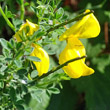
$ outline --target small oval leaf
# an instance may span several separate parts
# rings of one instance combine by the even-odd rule
[[[32,56],[27,56],[26,58],[31,61],[41,62],[39,61],[41,61],[38,57]]]

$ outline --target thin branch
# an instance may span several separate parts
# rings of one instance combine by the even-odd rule
[[[79,57],[69,60],[66,62],[62,64],[57,66],[58,67],[55,67],[49,71],[45,74],[38,78],[41,79],[47,76],[52,73],[53,73],[58,70],[64,67],[65,65],[66,67],[69,63],[82,59],[87,57],[85,56],[81,56],[83,57]]]
[[[21,13],[20,17],[22,21],[24,18],[24,11],[25,13],[24,5],[24,0],[21,0]]]
[[[52,31],[59,28],[60,27],[73,22],[78,20],[84,17],[85,16],[90,14],[94,12],[91,10],[90,12],[84,13],[83,13],[72,19],[68,21],[62,23],[53,27],[48,30],[47,29],[47,34],[51,31]]]
[[[52,73],[53,73],[58,70],[64,67],[65,65],[66,67],[69,63],[82,59],[87,57],[85,56],[81,56],[83,57],[79,57],[69,60],[66,62],[62,64],[57,66],[58,67],[55,67],[49,71],[45,74],[44,74],[40,77],[36,77],[32,80],[34,81],[32,81],[27,84],[35,84],[36,81],[46,77]]]
[[[0,11],[3,17],[11,29],[15,32],[15,27],[13,25],[6,16],[1,7],[1,4],[0,6]]]

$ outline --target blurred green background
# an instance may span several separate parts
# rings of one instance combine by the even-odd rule
[[[43,97],[42,100],[44,102],[40,103],[32,98],[31,102],[29,103],[30,109],[31,110],[110,110],[110,35],[110,0],[63,0],[59,5],[59,7],[63,7],[65,11],[65,14],[68,15],[69,19],[74,18],[77,13],[82,12],[86,9],[90,9],[94,10],[95,15],[99,21],[101,27],[101,31],[99,36],[97,38],[89,39],[81,39],[81,40],[85,46],[87,53],[87,55],[86,64],[93,68],[95,70],[95,74],[94,74],[90,76],[82,77],[78,79],[72,79],[69,81],[62,81],[63,89],[61,89],[61,93],[56,95],[57,94],[49,96],[45,92],[41,94],[40,93],[40,97]],[[0,14],[0,37],[2,37],[8,40],[11,38],[14,33],[12,31],[7,25],[5,21]],[[18,0],[0,0],[0,1],[4,7],[7,3],[9,10],[13,13],[17,14],[19,9]],[[58,59],[59,54],[64,47],[65,46],[65,42],[61,43],[63,44],[53,45],[53,47],[52,47],[54,51],[56,51],[55,59],[52,59],[53,64],[56,62],[53,60],[59,60]],[[36,18],[30,10],[26,7],[26,17],[32,19],[30,20],[35,21]],[[24,0],[27,2],[31,3],[35,3],[36,0]],[[60,45],[63,48],[58,49]],[[68,26],[68,27],[72,24],[66,26]]]

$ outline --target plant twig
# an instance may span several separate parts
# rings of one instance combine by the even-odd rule
[[[24,5],[24,0],[21,0],[21,13],[20,17],[22,21],[24,18],[24,10],[25,12]]]
[[[58,67],[55,67],[49,71],[45,74],[44,74],[40,77],[36,77],[32,80],[34,81],[32,81],[27,84],[34,84],[36,81],[46,77],[52,73],[53,73],[58,70],[65,66],[66,66],[70,63],[81,59],[86,58],[86,56],[81,56],[83,57],[79,57],[69,60],[66,62],[62,64],[57,66]]]
[[[0,6],[0,11],[3,17],[11,29],[15,32],[15,27],[13,25],[6,16],[1,7],[1,4]]]
[[[41,79],[47,76],[52,73],[53,73],[58,70],[64,67],[65,65],[66,67],[69,63],[82,59],[87,57],[85,56],[81,56],[83,57],[79,57],[69,60],[66,62],[62,64],[57,66],[58,67],[55,67],[49,71],[45,74],[38,78]]]
[[[68,21],[62,23],[53,27],[48,30],[47,29],[47,34],[51,31],[52,31],[59,28],[60,27],[73,22],[78,20],[89,14],[93,13],[92,9],[90,12],[83,13]]]

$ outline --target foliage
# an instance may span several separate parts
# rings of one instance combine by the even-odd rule
[[[65,30],[63,23],[68,27],[72,26],[71,21],[68,25],[67,21],[71,20],[75,21],[78,19],[73,19],[79,12],[72,13],[64,10],[70,10],[67,8],[63,8],[59,6],[63,3],[59,0],[24,0],[26,1],[20,0],[0,0],[1,5],[7,19],[4,20],[4,17],[0,15],[0,31],[0,45],[2,46],[0,52],[0,109],[3,110],[37,110],[74,110],[107,110],[110,108],[109,103],[109,96],[110,98],[109,90],[109,86],[110,80],[109,75],[110,67],[110,57],[108,49],[110,46],[108,43],[107,48],[104,41],[104,32],[103,27],[105,22],[110,22],[109,7],[107,7],[109,1],[105,1],[97,0],[95,2],[91,0],[87,1],[87,0],[79,2],[78,6],[81,10],[80,12],[87,8],[95,10],[95,14],[99,21],[102,28],[99,37],[94,39],[83,39],[81,40],[85,46],[87,53],[87,58],[86,63],[95,70],[95,74],[90,76],[84,77],[77,79],[71,79],[61,70],[54,72],[53,71],[58,65],[58,59],[59,53],[63,50],[65,46],[65,42],[59,42],[58,38]],[[36,44],[42,46],[50,56],[50,62],[51,62],[49,70],[50,70],[52,74],[46,74],[42,77],[38,77],[38,72],[33,62],[31,61],[40,61],[39,57],[33,57],[29,55],[33,50],[32,43],[36,41],[36,39],[39,39]],[[26,39],[25,38],[25,33],[22,33],[24,38],[23,42],[16,42],[13,36],[20,28],[20,26],[24,23],[27,18],[32,22],[33,22],[39,25],[39,30],[34,33],[29,39]],[[71,80],[69,81],[65,81],[61,84],[62,80]],[[57,26],[61,24],[58,28]],[[25,39],[27,41],[24,43]]]
[[[52,55],[56,54],[52,52],[50,44],[54,45],[57,38],[60,32],[61,31],[65,29],[63,28],[59,30],[49,33],[49,37],[46,33],[47,29],[49,29],[59,22],[64,21],[64,17],[62,21],[63,12],[63,8],[59,8],[59,10],[55,11],[59,2],[60,1],[53,2],[55,1],[48,1],[42,0],[44,1],[37,1],[35,4],[37,5],[33,5],[34,1],[30,2],[25,2],[25,4],[23,0],[18,0],[13,2],[14,4],[18,5],[18,9],[14,11],[15,7],[11,7],[13,5],[8,2],[11,2],[11,0],[10,1],[6,1],[2,2],[2,7],[5,4],[9,5],[5,7],[5,11],[3,12],[1,8],[1,12],[3,16],[10,28],[16,32],[19,30],[20,26],[24,21],[24,17],[26,18],[25,19],[29,18],[30,15],[26,16],[26,17],[24,15],[24,8],[26,8],[26,11],[32,13],[32,15],[36,15],[35,17],[36,21],[35,19],[36,24],[39,24],[40,28],[39,30],[34,33],[30,39],[26,39],[25,36],[26,36],[25,32],[23,33],[22,34],[22,38],[23,42],[16,42],[13,37],[8,41],[3,38],[0,39],[0,43],[2,47],[2,55],[0,55],[0,105],[0,109],[9,110],[16,109],[20,110],[29,109],[33,106],[33,110],[34,108],[33,104],[33,99],[36,103],[35,109],[37,106],[37,110],[40,109],[44,109],[46,108],[48,104],[49,98],[52,93],[57,94],[61,91],[55,87],[56,83],[61,85],[60,81],[65,79],[66,80],[70,79],[63,73],[56,73],[49,76],[40,80],[38,76],[37,77],[38,73],[32,61],[34,61],[39,62],[40,60],[38,57],[30,56],[30,54],[33,50],[33,48],[31,45],[36,39],[40,39],[37,43],[42,46],[45,46],[48,53]],[[57,64],[53,65],[51,65],[50,69],[54,66]],[[8,19],[9,17],[12,22],[12,24]],[[42,39],[41,38],[41,37],[42,36],[46,37]],[[19,14],[17,15],[18,12],[20,12],[20,16]],[[10,11],[9,11],[7,7],[9,7]],[[14,13],[16,14],[11,14]],[[52,59],[54,62],[53,58]],[[40,104],[43,103],[45,104]]]
[[[68,85],[68,81],[66,84],[63,84],[65,90],[65,88],[67,88],[64,96],[64,91],[57,95],[57,97],[56,99],[56,95],[53,95],[50,101],[50,106],[49,104],[48,110],[52,109],[53,110],[67,110],[66,106],[67,107],[70,107],[69,110],[107,110],[110,108],[109,101],[110,93],[109,95],[110,90],[109,85],[110,87],[110,73],[109,75],[110,67],[110,50],[109,52],[110,46],[110,39],[106,45],[105,37],[107,37],[105,31],[104,31],[106,27],[105,26],[106,21],[108,24],[108,29],[109,27],[109,19],[110,21],[109,12],[109,5],[108,7],[109,0],[104,2],[106,3],[104,4],[101,3],[104,1],[100,0],[95,0],[97,1],[89,0],[83,0],[79,2],[78,7],[83,10],[87,8],[92,9],[94,10],[95,14],[98,19],[101,26],[101,32],[99,36],[97,38],[93,39],[81,39],[81,40],[85,46],[87,54],[87,58],[86,63],[95,70],[95,74],[86,77],[82,77],[78,79],[72,79]],[[73,91],[71,97],[67,96],[67,93],[70,94],[69,91]],[[70,106],[71,102],[73,105],[74,106]],[[73,13],[69,13],[70,15]],[[59,100],[59,103],[55,103],[58,102]],[[106,32],[109,33],[109,31]],[[73,95],[74,97],[74,98],[72,97]],[[63,100],[64,102],[61,101]],[[68,87],[69,85],[69,89]]]

